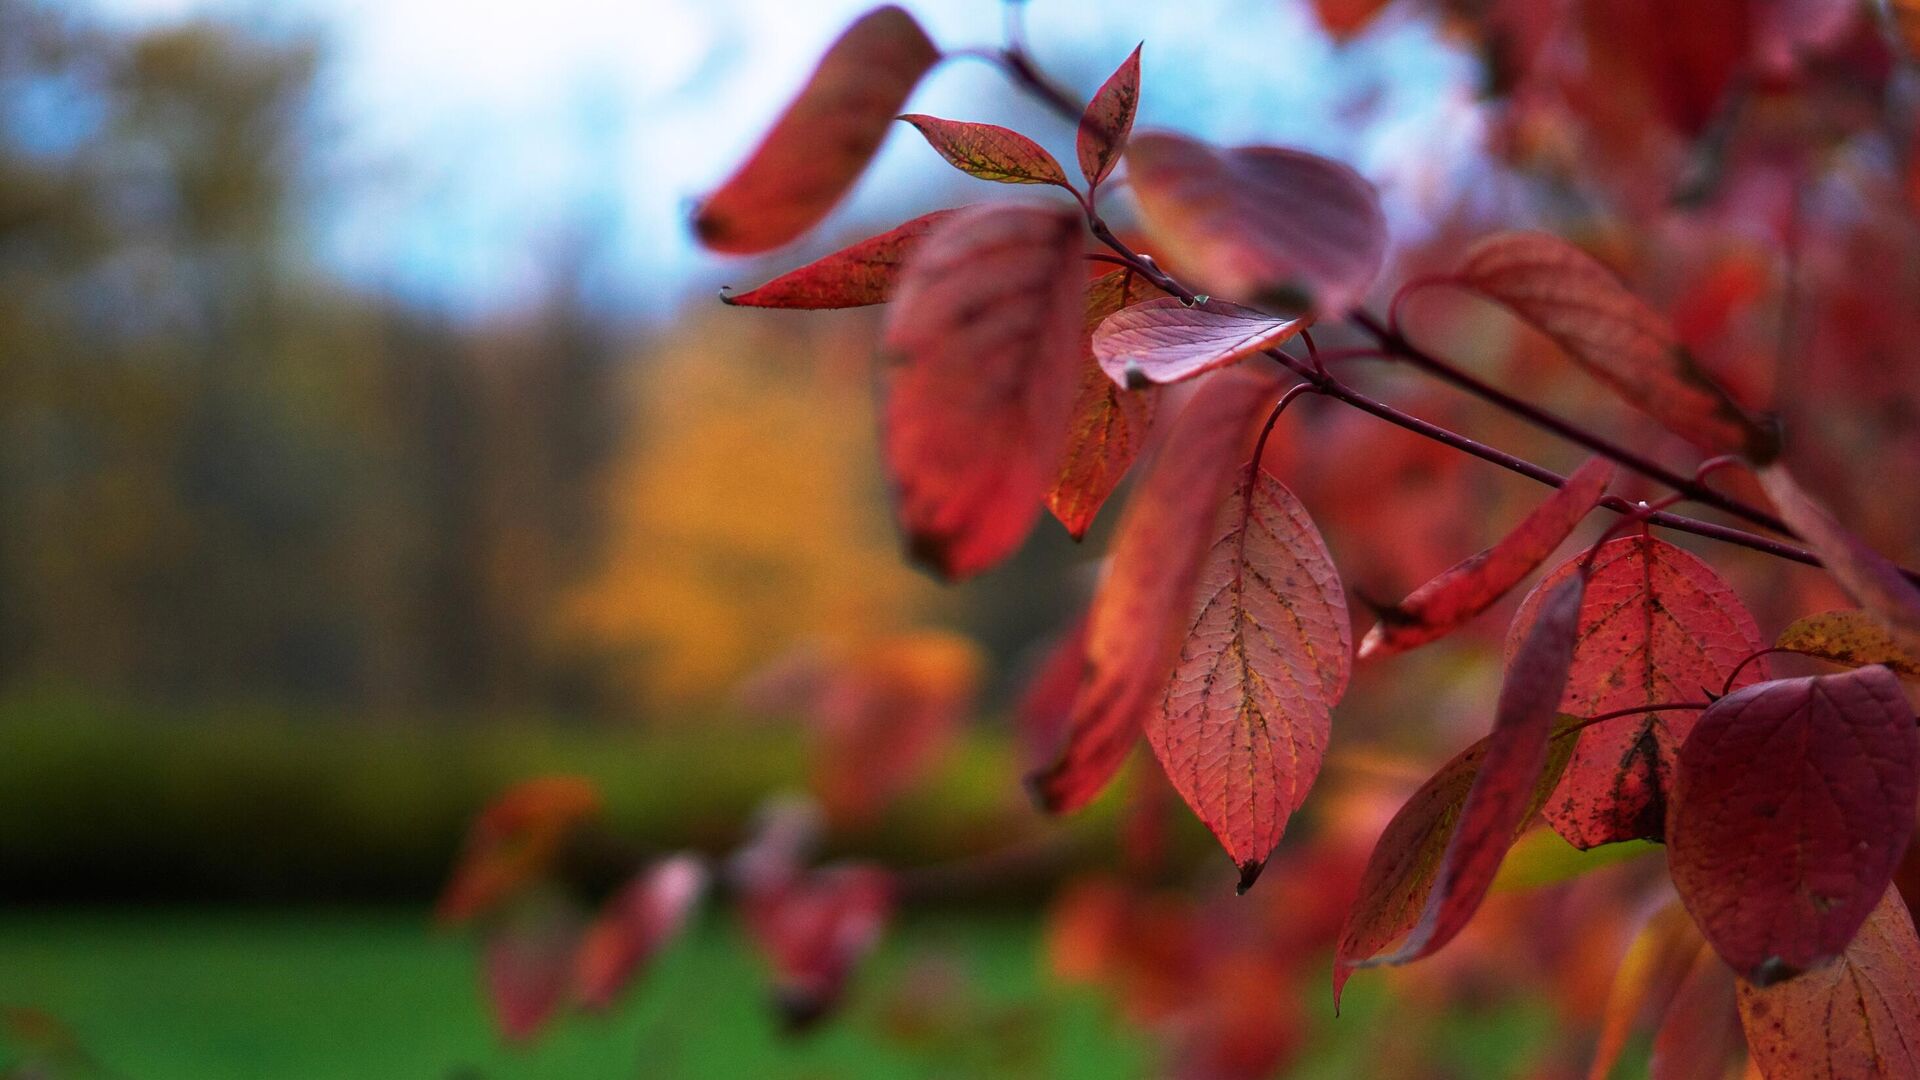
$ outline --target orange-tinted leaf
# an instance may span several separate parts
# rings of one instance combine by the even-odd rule
[[[1421,586],[1393,608],[1381,612],[1381,621],[1368,632],[1359,649],[1359,659],[1395,654],[1441,638],[1493,605],[1558,547],[1601,499],[1615,471],[1611,462],[1595,456],[1574,472],[1565,484],[1493,546],[1452,567]]]
[[[1338,40],[1350,38],[1365,29],[1382,8],[1386,6],[1387,0],[1313,0],[1313,5],[1321,24],[1331,36]]]
[[[883,377],[883,451],[894,488],[896,514],[914,555],[951,580],[970,576],[1010,555],[1026,536],[1057,474],[1075,394],[1083,312],[1080,225],[1077,215],[1065,209],[1000,204],[959,211],[930,232],[907,265],[888,311],[884,345],[888,357]]]
[[[828,1016],[839,1004],[852,971],[877,943],[892,915],[895,893],[890,875],[876,867],[851,864],[810,871],[774,891],[743,896],[746,926],[770,966],[776,1007],[789,1030],[804,1030]]]
[[[435,918],[444,924],[461,923],[491,912],[540,882],[552,869],[567,839],[582,825],[596,818],[603,808],[599,793],[590,781],[575,776],[547,776],[525,781],[508,790],[484,810],[468,832],[458,863],[438,903]]]
[[[1167,297],[1130,306],[1108,317],[1093,334],[1092,345],[1101,368],[1116,385],[1131,388],[1178,382],[1238,361],[1291,339],[1310,323],[1306,318],[1282,319],[1217,299],[1190,306],[1177,297]]]
[[[978,647],[967,638],[947,633],[923,631],[886,638],[843,658],[811,713],[815,725],[810,773],[816,792],[835,822],[865,822],[923,779],[938,763],[971,710],[985,664]]]
[[[1131,183],[1148,229],[1181,267],[1191,271],[1205,291],[1335,318],[1359,303],[1381,267],[1388,233],[1376,190],[1361,175],[1342,163],[1298,150],[1259,146],[1221,150],[1178,134],[1150,131],[1134,137],[1127,151]]]
[[[1883,664],[1903,676],[1920,677],[1920,660],[1891,633],[1884,621],[1863,610],[1837,610],[1804,617],[1787,626],[1775,640],[1774,647],[1854,667]]]
[[[498,1030],[510,1042],[524,1042],[534,1038],[558,1012],[568,993],[581,931],[579,917],[569,906],[553,898],[539,898],[520,905],[512,915],[489,929],[482,956],[483,988]]]
[[[1032,140],[1010,129],[996,125],[944,119],[921,114],[908,114],[898,118],[917,129],[938,153],[956,168],[977,178],[1002,183],[1025,184],[1051,184],[1072,189],[1063,169],[1050,153]]]
[[[1236,371],[1207,381],[1175,421],[1154,466],[1131,499],[1113,547],[1112,566],[1090,609],[1086,648],[1087,676],[1073,707],[1067,746],[1055,763],[1029,780],[1042,804],[1055,814],[1078,809],[1100,791],[1118,770],[1160,700],[1179,652],[1194,591],[1212,537],[1193,523],[1210,517],[1231,485],[1247,439],[1277,389],[1274,380]]]
[[[1740,452],[1757,461],[1770,460],[1778,450],[1778,432],[1748,414],[1700,369],[1667,320],[1627,290],[1607,268],[1573,245],[1545,233],[1515,232],[1492,235],[1473,246],[1455,272],[1456,282],[1508,308],[1554,341],[1572,360],[1631,404],[1694,443],[1716,453]]]
[[[1175,788],[1218,839],[1240,871],[1243,891],[1256,877],[1318,775],[1328,739],[1331,711],[1345,691],[1351,669],[1350,624],[1342,585],[1324,543],[1302,504],[1272,476],[1246,469],[1215,515],[1210,547],[1189,606],[1186,636],[1159,711],[1145,725],[1148,739]]]
[[[911,16],[897,6],[883,6],[859,18],[829,49],[807,83],[747,161],[697,211],[693,227],[704,246],[717,251],[740,254],[760,252],[788,243],[818,222],[846,193],[877,151],[894,116],[924,74],[939,58],[938,50]]]
[[[1089,102],[1078,125],[1076,148],[1080,168],[1090,187],[1097,186],[1113,168],[1131,133],[1139,97],[1141,47],[1137,47],[1100,88]]]
[[[1920,0],[1886,0],[1882,6],[1890,35],[1909,59],[1920,58]]]
[[[1742,982],[1738,988],[1738,1003],[1751,1055],[1766,1080],[1912,1080],[1920,1075],[1920,945],[1909,910],[1896,889],[1887,889],[1838,962],[1764,989]]]
[[[1718,693],[1740,661],[1764,647],[1752,616],[1711,568],[1691,554],[1652,537],[1634,536],[1611,541],[1599,551],[1587,588],[1573,664],[1561,712],[1588,717],[1641,705],[1706,700],[1707,692]],[[1543,812],[1566,840],[1583,849],[1624,840],[1662,838],[1675,753],[1698,717],[1693,711],[1666,711],[1612,720],[1582,732],[1565,776]],[[1507,642],[1511,652],[1535,619],[1541,600],[1578,568],[1574,559],[1544,578],[1517,610]],[[1748,685],[1767,678],[1765,659],[1745,666],[1736,685]]]
[[[1771,681],[1726,696],[1704,712],[1680,752],[1668,836],[1669,867],[1674,885],[1709,943],[1741,977],[1763,986],[1814,967],[1840,954],[1879,900],[1914,829],[1916,797],[1920,795],[1920,732],[1899,682],[1887,669],[1875,666],[1827,676]]]
[[[1759,469],[1760,482],[1781,516],[1821,559],[1827,571],[1856,602],[1880,619],[1903,640],[1920,642],[1920,590],[1905,578],[1896,567],[1838,521],[1800,487],[1782,463]]]
[[[707,872],[703,862],[689,854],[670,857],[647,868],[621,888],[607,902],[582,938],[575,960],[575,988],[581,1004],[590,1009],[607,1009],[660,949],[678,935],[706,887]]]
[[[1086,299],[1086,332],[1077,394],[1069,421],[1067,441],[1057,478],[1047,497],[1047,507],[1076,540],[1083,538],[1101,507],[1121,481],[1144,445],[1158,402],[1158,389],[1123,390],[1105,376],[1091,350],[1090,335],[1105,318],[1131,304],[1161,295],[1158,289],[1141,281],[1131,270],[1121,269],[1104,275],[1089,284]]]
[[[956,211],[942,210],[917,217],[887,232],[859,242],[778,277],[754,289],[735,295],[722,294],[723,303],[740,306],[804,309],[838,309],[886,303],[907,257],[928,231]]]
[[[1672,901],[1656,912],[1638,932],[1620,963],[1609,993],[1589,1080],[1607,1080],[1633,1032],[1658,1022],[1668,1011],[1700,955],[1713,956],[1682,905]]]
[[[1735,981],[1732,973],[1708,948],[1697,951],[1654,1037],[1649,1064],[1649,1080],[1724,1080],[1742,1047],[1741,1031],[1735,998]]]

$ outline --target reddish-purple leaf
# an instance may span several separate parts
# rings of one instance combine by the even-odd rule
[[[1837,610],[1803,617],[1786,627],[1774,641],[1775,648],[1811,656],[1852,667],[1883,664],[1903,676],[1920,678],[1920,658],[1890,630],[1884,620],[1864,610]]]
[[[1553,340],[1573,361],[1620,396],[1676,433],[1715,453],[1743,453],[1755,461],[1769,461],[1778,451],[1778,432],[1746,412],[1698,366],[1667,320],[1627,290],[1607,268],[1579,249],[1552,235],[1532,232],[1510,232],[1489,237],[1474,245],[1456,271],[1454,281],[1504,306]]]
[[[1087,676],[1073,707],[1067,746],[1056,763],[1029,779],[1042,805],[1055,814],[1075,810],[1092,799],[1116,773],[1161,699],[1184,638],[1194,590],[1212,537],[1193,524],[1211,515],[1229,489],[1254,423],[1262,416],[1277,389],[1275,381],[1249,372],[1232,372],[1206,382],[1175,421],[1153,467],[1131,499],[1113,547],[1112,565],[1090,609],[1086,648]]]
[[[1262,146],[1221,150],[1181,135],[1149,131],[1133,138],[1128,149],[1129,177],[1148,229],[1181,268],[1192,273],[1204,291],[1327,317],[1337,317],[1359,303],[1381,268],[1388,239],[1385,220],[1375,188],[1348,165],[1302,151]]]
[[[608,1008],[663,946],[678,935],[706,887],[708,871],[695,856],[679,855],[662,860],[638,874],[610,898],[582,938],[575,961],[575,990],[583,1007],[599,1010]]]
[[[883,346],[889,358],[883,376],[883,452],[894,487],[896,515],[915,555],[951,580],[971,576],[1010,555],[1026,537],[1058,473],[1075,396],[1083,314],[1080,221],[1066,209],[1000,204],[961,210],[931,230],[906,267],[889,310]]]
[[[979,179],[1011,184],[1051,184],[1070,189],[1071,185],[1058,161],[1039,144],[1013,130],[996,125],[944,119],[921,114],[908,114],[898,118],[917,129],[931,146],[954,167]]]
[[[850,864],[809,871],[770,891],[750,893],[742,898],[746,926],[771,969],[775,1003],[788,1029],[801,1031],[821,1021],[839,1005],[852,971],[878,943],[895,907],[892,877],[877,867]]]
[[[1913,831],[1920,784],[1920,731],[1896,676],[1881,666],[1832,675],[1773,681],[1741,690],[1718,701],[1702,715],[1680,752],[1668,831],[1669,868],[1676,888],[1709,943],[1743,978],[1764,986],[1838,957],[1881,897]]]
[[[1837,962],[1764,989],[1742,981],[1738,988],[1738,1004],[1753,1062],[1767,1080],[1910,1080],[1920,1077],[1920,945],[1909,910],[1896,889],[1888,888]]]
[[[1351,670],[1350,622],[1341,582],[1323,541],[1302,504],[1263,469],[1256,478],[1248,467],[1216,513],[1211,544],[1191,603],[1186,637],[1158,713],[1147,721],[1146,734],[1169,779],[1239,867],[1243,891],[1254,880],[1318,775],[1328,739],[1331,711],[1345,691]]]
[[[535,1037],[558,1012],[570,988],[574,960],[581,934],[580,918],[571,907],[557,900],[537,897],[518,906],[509,916],[490,927],[483,945],[482,968],[483,989],[499,1031],[510,1042],[525,1042]]]
[[[1101,508],[1123,478],[1144,445],[1158,402],[1158,389],[1123,390],[1106,377],[1093,354],[1089,335],[1109,316],[1131,304],[1161,295],[1160,290],[1141,281],[1131,270],[1123,269],[1106,274],[1087,285],[1086,328],[1078,386],[1059,472],[1047,497],[1047,507],[1076,540],[1083,538]]]
[[[859,18],[829,49],[807,83],[747,161],[697,211],[693,224],[701,243],[713,250],[741,255],[765,251],[791,241],[819,221],[846,193],[877,151],[896,112],[941,54],[912,17],[896,6],[883,6]]]
[[[917,217],[887,232],[859,242],[771,280],[757,288],[735,295],[722,294],[722,302],[739,306],[802,309],[841,309],[887,302],[905,261],[926,233],[956,210],[941,210]]]
[[[1381,611],[1381,621],[1369,631],[1359,648],[1358,659],[1391,655],[1441,638],[1489,608],[1543,562],[1559,546],[1600,500],[1615,471],[1611,462],[1595,456],[1574,472],[1566,483],[1493,546],[1453,566],[1417,589],[1393,608]]]
[[[1574,660],[1561,712],[1576,716],[1592,716],[1642,705],[1700,701],[1719,691],[1742,660],[1765,647],[1752,616],[1715,573],[1696,557],[1663,541],[1644,535],[1611,541],[1599,551],[1587,587]],[[1543,812],[1562,837],[1581,849],[1624,840],[1662,838],[1675,755],[1699,713],[1679,709],[1621,717],[1583,731],[1562,781]],[[1511,653],[1532,623],[1543,598],[1577,569],[1578,559],[1565,563],[1541,581],[1516,612],[1507,642]],[[1737,686],[1762,681],[1768,676],[1764,658],[1743,668]]]
[[[1082,173],[1091,188],[1098,185],[1110,172],[1127,143],[1133,124],[1139,97],[1141,47],[1137,47],[1099,89],[1088,104],[1079,123],[1076,142],[1077,156]]]
[[[1307,318],[1281,319],[1217,299],[1192,306],[1172,296],[1130,306],[1108,317],[1092,335],[1093,350],[1103,371],[1118,386],[1132,388],[1176,382],[1234,363],[1291,339],[1311,323]]]
[[[1085,642],[1088,619],[1082,614],[1054,641],[1026,684],[1015,710],[1015,732],[1021,751],[1021,760],[1028,769],[1044,768],[1056,760],[1066,739],[1073,706],[1086,672]]]
[[[1794,529],[1821,559],[1828,572],[1857,603],[1882,620],[1904,642],[1920,642],[1920,589],[1907,580],[1895,566],[1835,519],[1803,490],[1782,463],[1759,469],[1760,482],[1786,523]]]

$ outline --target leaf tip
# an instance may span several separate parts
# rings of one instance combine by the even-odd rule
[[[1244,861],[1238,864],[1239,877],[1236,886],[1236,895],[1245,895],[1253,886],[1260,876],[1265,867],[1265,859]]]
[[[1754,967],[1746,976],[1746,981],[1755,987],[1763,989],[1788,980],[1800,974],[1803,970],[1788,963],[1779,956],[1769,956]]]

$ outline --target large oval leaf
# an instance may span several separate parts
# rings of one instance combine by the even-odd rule
[[[912,17],[896,6],[884,6],[861,17],[833,43],[806,84],[746,162],[695,212],[694,229],[702,243],[713,250],[739,254],[761,252],[789,242],[818,222],[845,194],[877,151],[895,115],[924,74],[939,60],[939,51]]]
[[[1093,350],[1103,371],[1117,385],[1130,388],[1181,381],[1236,362],[1291,339],[1310,323],[1306,318],[1284,319],[1216,299],[1189,306],[1178,298],[1168,297],[1134,305],[1109,316],[1092,335]]]
[[[1100,510],[1127,472],[1143,447],[1156,410],[1159,393],[1154,387],[1126,391],[1105,376],[1092,351],[1090,335],[1108,316],[1132,304],[1163,295],[1127,268],[1108,273],[1088,284],[1086,299],[1086,333],[1077,394],[1069,420],[1067,438],[1058,475],[1046,498],[1048,508],[1076,540],[1082,539]]]
[[[943,210],[917,217],[887,232],[859,242],[778,277],[754,289],[735,295],[722,293],[722,302],[739,306],[803,309],[837,309],[879,304],[888,300],[904,263],[924,235],[955,211]]]
[[[1023,542],[1057,473],[1076,390],[1076,369],[1080,358],[1083,277],[1079,218],[1066,209],[999,204],[959,211],[928,234],[901,277],[884,331],[882,441],[899,523],[915,556],[949,579],[965,578],[1001,561]]]
[[[1141,47],[1137,47],[1100,88],[1089,102],[1078,124],[1076,143],[1078,162],[1090,189],[1097,186],[1110,172],[1126,145],[1132,129],[1139,96]]]
[[[1680,752],[1668,831],[1669,868],[1676,888],[1709,942],[1741,977],[1762,986],[1807,970],[1840,954],[1883,893],[1914,829],[1916,797],[1920,795],[1920,732],[1898,680],[1884,667],[1868,667],[1836,675],[1771,681],[1730,694],[1705,711]]]
[[[1325,317],[1339,316],[1359,303],[1381,268],[1386,246],[1386,223],[1375,188],[1354,170],[1339,162],[1301,151],[1265,146],[1219,149],[1175,133],[1147,132],[1134,137],[1127,151],[1130,181],[1148,229],[1183,270],[1190,271],[1206,291],[1303,312],[1310,308]]]
[[[1247,469],[1217,512],[1210,549],[1191,606],[1188,630],[1158,714],[1147,722],[1147,737],[1175,788],[1218,839],[1240,871],[1243,889],[1253,882],[1319,773],[1328,738],[1331,711],[1346,689],[1351,669],[1350,623],[1342,585],[1323,541],[1301,503],[1272,476]]]

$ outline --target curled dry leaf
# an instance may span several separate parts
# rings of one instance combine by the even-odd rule
[[[1891,632],[1884,621],[1863,610],[1837,610],[1803,617],[1786,627],[1775,640],[1773,647],[1854,667],[1883,664],[1903,676],[1920,677],[1920,659]]]
[[[775,278],[754,289],[735,295],[722,293],[722,302],[738,306],[802,309],[839,309],[886,303],[908,256],[927,232],[956,211],[941,210],[917,217],[887,232],[871,237]]]
[[[1369,182],[1345,164],[1302,151],[1264,146],[1218,149],[1182,135],[1148,131],[1134,137],[1127,151],[1131,183],[1148,229],[1180,267],[1191,272],[1206,291],[1334,318],[1358,304],[1381,268],[1388,233],[1377,193]]]
[[[1909,648],[1920,646],[1920,589],[1907,580],[1899,569],[1838,521],[1800,486],[1782,463],[1759,469],[1760,482],[1784,521],[1798,533],[1820,558],[1827,571],[1858,604],[1883,621],[1899,640],[1909,643]]]
[[[1240,869],[1242,890],[1252,883],[1317,777],[1328,741],[1331,711],[1345,691],[1351,671],[1350,621],[1341,582],[1322,538],[1298,499],[1272,476],[1247,468],[1216,513],[1210,545],[1189,610],[1188,630],[1158,712],[1147,722],[1146,734],[1169,779]]]
[[[1092,346],[1101,368],[1115,384],[1128,389],[1182,381],[1241,360],[1291,339],[1311,322],[1305,318],[1282,319],[1217,299],[1190,305],[1172,296],[1130,306],[1108,317],[1093,333]]]
[[[1091,333],[1109,316],[1127,306],[1163,295],[1158,289],[1140,280],[1130,269],[1119,269],[1103,275],[1087,285],[1086,320],[1077,394],[1070,416],[1066,445],[1057,477],[1045,500],[1050,511],[1076,540],[1083,538],[1101,508],[1128,471],[1145,442],[1158,402],[1158,390],[1151,388],[1129,391],[1115,385],[1101,370],[1091,346]]]
[[[707,868],[697,857],[683,854],[669,857],[643,870],[611,897],[583,935],[575,960],[574,979],[578,1000],[587,1009],[606,1010],[658,952],[679,934],[707,886]]]
[[[911,16],[891,4],[863,15],[832,44],[809,80],[750,157],[695,213],[694,229],[702,244],[715,251],[749,255],[786,244],[817,223],[846,193],[878,150],[891,122],[923,75],[939,60],[939,51]]]
[[[1075,395],[1083,316],[1080,221],[1066,208],[996,204],[959,211],[929,232],[901,277],[886,323],[882,383],[883,453],[894,491],[896,515],[913,554],[949,580],[968,577],[1008,557],[1025,538],[1058,474]]]
[[[1141,47],[1137,47],[1097,91],[1084,111],[1077,130],[1076,147],[1079,166],[1090,188],[1097,186],[1112,170],[1131,133],[1139,97]]]
[[[1879,900],[1913,831],[1920,784],[1920,732],[1898,680],[1884,667],[1869,667],[1834,675],[1773,681],[1746,688],[1714,703],[1701,717],[1680,752],[1668,832],[1668,862],[1674,885],[1704,935],[1730,967],[1749,981],[1764,987],[1838,957]]]
[[[1897,890],[1888,887],[1837,962],[1764,989],[1743,981],[1738,987],[1738,1004],[1752,1059],[1766,1080],[1908,1080],[1920,1077],[1920,945],[1909,910]]]
[[[1071,190],[1071,185],[1058,161],[1039,144],[1015,131],[997,125],[950,120],[919,114],[908,114],[898,118],[915,127],[941,156],[956,168],[977,178],[1001,183],[1057,185]]]
[[[1358,659],[1387,656],[1439,639],[1489,608],[1542,563],[1566,539],[1602,497],[1616,470],[1610,461],[1595,456],[1570,475],[1567,482],[1493,546],[1461,562],[1427,582],[1394,607],[1380,612],[1381,621],[1370,630],[1359,647]]]
[[[1574,716],[1593,716],[1642,705],[1697,701],[1719,692],[1740,662],[1764,647],[1752,615],[1713,570],[1693,555],[1654,537],[1636,536],[1612,540],[1598,551],[1587,588],[1572,668],[1560,711]],[[1662,839],[1675,755],[1699,714],[1679,709],[1622,717],[1583,731],[1559,788],[1543,810],[1550,824],[1570,842],[1583,849],[1627,839]],[[1541,600],[1578,568],[1578,559],[1564,563],[1540,582],[1516,612],[1507,642],[1510,656],[1538,614]],[[1736,687],[1761,681],[1768,675],[1764,658],[1742,668]]]
[[[1162,697],[1185,635],[1195,589],[1212,537],[1192,524],[1213,514],[1232,483],[1248,438],[1276,392],[1276,381],[1247,372],[1233,372],[1205,382],[1174,423],[1151,471],[1131,498],[1112,549],[1111,567],[1091,607],[1086,642],[1087,674],[1073,708],[1066,745],[1058,761],[1029,777],[1041,805],[1053,813],[1071,812],[1091,800],[1117,772]]]
[[[1772,425],[1749,414],[1701,369],[1665,319],[1625,288],[1609,269],[1573,245],[1545,233],[1512,232],[1493,235],[1474,245],[1455,272],[1453,281],[1503,306],[1550,338],[1577,364],[1628,402],[1676,433],[1713,453],[1741,453],[1758,462],[1770,461],[1778,452],[1778,433]]]

